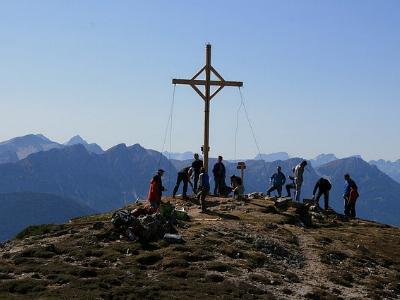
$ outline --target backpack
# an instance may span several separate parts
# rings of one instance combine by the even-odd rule
[[[114,212],[111,219],[111,223],[116,227],[127,226],[134,222],[134,217],[126,210],[120,210],[115,212]]]
[[[332,186],[329,180],[326,180],[326,186],[328,191],[330,191],[332,187]]]

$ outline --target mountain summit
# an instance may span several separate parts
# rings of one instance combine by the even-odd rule
[[[0,143],[0,164],[3,163],[15,162],[25,158],[31,154],[36,152],[45,151],[56,148],[60,148],[63,146],[51,140],[40,134],[29,134],[24,136],[14,138]]]
[[[112,213],[95,215],[76,219],[61,225],[46,225],[30,227],[18,234],[15,240],[5,243],[0,249],[0,299],[7,299],[399,299],[400,295],[400,229],[363,220],[351,220],[331,212],[326,213],[293,203],[285,208],[277,208],[271,199],[249,199],[245,201],[209,197],[209,212],[201,213],[196,200],[163,199],[181,207],[185,207],[192,221],[178,221],[171,231],[176,231],[182,238],[180,245],[168,240],[147,239],[144,235],[137,243],[129,240],[123,230],[114,229],[110,221]],[[141,207],[141,203],[125,207],[129,210]],[[146,216],[144,220],[153,220],[153,216]],[[153,228],[155,222],[147,224]]]
[[[71,146],[79,144],[83,145],[89,152],[97,154],[100,154],[104,152],[102,148],[97,144],[96,143],[92,143],[90,144],[79,135],[74,135],[70,140],[65,143],[64,144],[64,145],[69,146]]]
[[[67,142],[63,144],[69,146],[77,144],[82,144],[86,145],[88,144],[86,140],[84,140],[80,135],[76,135],[74,136]]]

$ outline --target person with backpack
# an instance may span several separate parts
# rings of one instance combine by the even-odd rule
[[[313,198],[316,204],[319,206],[319,201],[322,195],[324,195],[324,209],[327,210],[329,209],[329,193],[332,187],[331,183],[326,179],[322,177],[316,182],[313,192]],[[316,195],[316,193],[318,189],[318,193]]]
[[[295,167],[294,175],[295,187],[295,200],[299,202],[300,200],[301,189],[303,182],[303,175],[305,168],[307,165],[307,161],[303,160],[302,162]]]
[[[271,192],[277,190],[279,198],[280,197],[281,197],[282,192],[282,188],[286,181],[286,177],[284,173],[281,172],[281,166],[278,166],[277,168],[277,172],[272,175],[270,179],[270,181],[272,184],[272,185],[267,191],[267,196],[270,196]]]
[[[197,195],[198,199],[199,199],[202,212],[206,212],[206,197],[209,193],[210,187],[209,181],[209,177],[207,173],[204,168],[203,166],[200,170],[199,179],[199,189]]]
[[[203,166],[203,161],[199,159],[199,155],[200,154],[196,153],[194,155],[194,161],[193,161],[191,166],[193,170],[193,189],[195,194],[197,193],[197,189],[200,172],[200,171]]]
[[[152,179],[150,183],[150,187],[148,195],[148,200],[152,209],[157,210],[160,208],[162,193],[162,192],[166,190],[163,185],[162,182],[162,176],[164,175],[165,171],[161,169],[159,169],[156,174]]]
[[[222,156],[218,156],[218,161],[214,164],[212,172],[213,172],[215,185],[214,188],[214,195],[217,196],[225,196],[226,194],[226,190],[225,192],[226,187],[225,178],[226,174],[226,170],[224,165],[222,161],[223,157]]]
[[[173,190],[173,194],[172,196],[174,199],[181,183],[182,181],[183,183],[183,191],[182,196],[184,199],[188,199],[187,194],[188,182],[193,187],[192,183],[190,182],[190,178],[192,174],[193,171],[191,167],[186,167],[184,168],[178,172],[176,184]]]
[[[344,200],[344,211],[345,215],[349,217],[354,218],[356,217],[356,208],[355,210],[356,201],[359,197],[358,188],[354,180],[350,178],[350,174],[345,174],[344,177],[346,183],[344,192],[343,196]]]

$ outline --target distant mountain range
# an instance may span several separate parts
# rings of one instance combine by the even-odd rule
[[[158,152],[145,149],[138,144],[128,147],[124,144],[118,145],[101,154],[90,153],[82,144],[75,145],[32,154],[26,158],[14,163],[0,165],[0,193],[27,192],[36,192],[53,194],[68,198],[78,199],[83,203],[99,212],[103,212],[122,206],[125,198],[130,201],[146,197],[149,186],[149,181],[159,167],[163,168],[171,174],[176,174],[175,170],[171,163]]]
[[[317,167],[324,164],[334,161],[338,159],[334,154],[321,154],[315,157],[315,158],[310,160],[311,163],[313,167]]]
[[[400,183],[400,159],[396,161],[395,161],[375,160],[377,161],[373,160],[369,162],[370,164],[375,165],[383,172],[385,173],[395,180]]]
[[[29,199],[38,199],[36,203],[41,203],[43,210],[48,202],[40,202],[36,194],[48,194],[75,202],[93,211],[103,212],[120,207],[126,202],[131,202],[139,198],[146,198],[150,180],[158,168],[165,169],[164,184],[168,190],[165,194],[170,194],[176,180],[177,170],[191,164],[192,158],[185,160],[169,159],[157,151],[145,149],[138,144],[131,146],[121,144],[104,151],[76,136],[63,145],[53,142],[41,135],[30,135],[0,143],[0,154],[14,158],[11,162],[0,164],[0,193],[8,195],[18,193],[19,201],[32,201]],[[342,195],[344,183],[343,175],[349,172],[360,186],[359,216],[385,223],[400,225],[400,207],[400,184],[382,172],[379,168],[392,167],[385,170],[395,173],[399,161],[394,163],[381,161],[368,163],[357,157],[338,159],[332,154],[325,154],[317,157],[308,165],[304,176],[303,197],[310,198],[314,184],[320,176],[328,177],[332,183],[331,204],[338,211],[343,211]],[[245,183],[246,193],[257,191],[265,192],[269,185],[269,179],[279,164],[286,176],[291,174],[293,167],[300,162],[303,158],[292,158],[268,162],[264,159],[275,157],[285,158],[285,153],[263,156],[264,160],[246,160]],[[239,173],[234,162],[225,161],[227,172],[226,181],[229,185],[229,176]],[[6,210],[13,213],[25,208],[17,206]],[[40,217],[35,222],[41,223],[47,220],[43,214],[43,221]],[[213,157],[210,161],[210,169],[216,161]],[[77,209],[75,213],[80,214],[86,210]],[[213,190],[213,180],[211,175],[211,189]]]
[[[88,142],[84,140],[81,136],[77,135],[73,137],[67,142],[63,144],[66,146],[70,146],[80,144],[84,146],[90,153],[101,154],[104,152],[103,150],[98,144],[94,143],[89,144]]]
[[[56,142],[52,141],[46,137],[40,134],[31,134],[23,136],[14,138],[0,143],[0,164],[5,163],[11,163],[25,158],[31,154],[43,151],[47,151],[53,149],[57,149],[77,144],[82,144],[89,152],[99,154],[103,152],[100,146],[94,143],[90,144],[83,140],[79,135],[75,136],[63,145]]]
[[[55,148],[61,148],[62,145],[52,141],[40,134],[34,135],[33,133],[28,135],[14,138],[10,140],[6,141],[0,143],[0,163],[16,162],[17,161],[25,158],[30,154],[42,151],[46,151]]]
[[[8,194],[0,194],[0,242],[13,237],[23,229],[29,225],[63,223],[72,218],[97,212],[73,199],[69,199],[54,195],[39,193],[10,193]]]
[[[263,154],[259,154],[253,159],[258,160],[264,160],[267,162],[271,162],[279,160],[288,160],[290,157],[288,153],[284,152],[275,152],[277,153]]]
[[[163,154],[166,158],[170,159],[179,160],[184,160],[193,159],[194,153],[194,152],[189,151],[181,153],[177,152],[172,152],[164,151]]]

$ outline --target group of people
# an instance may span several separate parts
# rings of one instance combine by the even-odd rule
[[[358,188],[356,184],[349,174],[344,174],[345,188],[343,195],[344,203],[344,211],[345,215],[354,218],[356,214],[355,206],[357,198],[359,197]],[[308,162],[304,160],[294,168],[292,170],[294,176],[288,176],[292,183],[286,184],[287,197],[291,197],[291,189],[295,189],[294,200],[299,201],[303,182],[303,175]],[[321,177],[316,183],[313,190],[313,199],[319,206],[319,201],[322,196],[324,196],[324,209],[329,210],[329,193],[332,187],[331,183],[328,179]],[[267,192],[267,196],[270,196],[273,191],[277,191],[279,197],[282,197],[282,189],[286,182],[286,176],[282,171],[280,166],[277,167],[277,172],[272,175],[270,179],[271,185]]]
[[[181,184],[183,184],[182,193],[182,199],[188,199],[188,186],[189,184],[200,203],[202,211],[206,211],[206,197],[210,191],[210,179],[208,174],[203,166],[203,162],[197,153],[194,155],[194,159],[190,166],[187,166],[181,169],[177,174],[177,180],[172,193],[172,197],[175,198]],[[231,184],[229,188],[226,184],[226,170],[222,156],[218,156],[217,162],[214,165],[212,171],[214,179],[214,196],[226,196],[233,192],[234,199],[238,199],[244,192],[244,188],[242,179],[236,175],[231,176]],[[148,198],[151,205],[154,209],[158,208],[161,202],[162,193],[165,189],[162,184],[162,177],[165,171],[160,168],[150,182],[150,188]]]
[[[206,198],[210,191],[210,186],[208,174],[203,166],[203,162],[196,152],[192,164],[180,170],[177,175],[177,180],[172,193],[174,199],[182,182],[183,184],[183,190],[182,197],[187,200],[187,190],[189,184],[200,203],[202,211],[206,211]],[[277,171],[270,177],[271,186],[267,191],[267,196],[270,196],[273,191],[277,192],[280,198],[282,195],[282,189],[285,186],[287,192],[287,197],[291,197],[291,190],[294,189],[294,200],[299,202],[303,183],[303,175],[308,162],[304,160],[292,169],[293,176],[288,176],[291,182],[285,185],[287,179],[280,166],[277,167]],[[230,177],[231,183],[229,187],[226,184],[226,170],[222,156],[218,156],[217,162],[214,165],[212,171],[214,179],[214,196],[226,196],[233,192],[234,199],[239,199],[244,192],[244,187],[242,178],[234,175]],[[356,214],[355,207],[356,201],[359,196],[357,184],[351,179],[349,173],[344,176],[346,184],[343,196],[344,200],[344,215],[355,218]],[[151,180],[148,199],[152,207],[156,209],[160,206],[162,193],[165,189],[162,184],[162,177],[165,170],[159,169],[157,173]],[[321,177],[315,184],[313,192],[313,199],[318,206],[320,198],[324,195],[324,209],[329,210],[329,195],[332,185],[328,179]],[[193,184],[190,180],[193,179]]]

